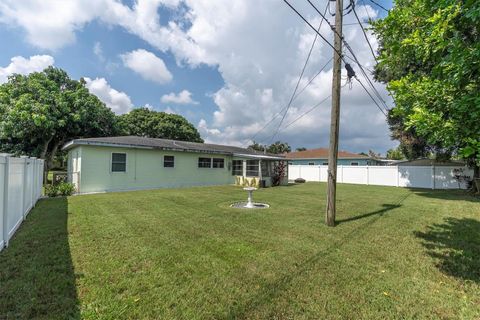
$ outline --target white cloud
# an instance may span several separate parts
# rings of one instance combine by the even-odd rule
[[[191,96],[193,94],[187,90],[183,90],[177,94],[173,92],[162,96],[161,98],[161,102],[164,103],[185,104],[199,104],[198,102],[193,100]]]
[[[16,56],[11,58],[11,62],[8,66],[4,67],[0,67],[0,83],[6,82],[9,75],[11,75],[15,73],[25,75],[34,72],[42,71],[44,69],[54,64],[54,57],[47,55],[36,55],[28,58],[25,58],[21,56]]]
[[[86,85],[90,92],[95,95],[117,114],[123,114],[129,112],[133,107],[130,97],[126,93],[118,91],[112,88],[108,83],[105,78],[96,78],[92,80],[91,78],[85,77]]]
[[[139,49],[121,55],[124,65],[137,73],[143,77],[144,79],[156,82],[160,84],[169,83],[172,79],[172,75],[166,66],[162,59],[161,59],[154,54],[150,52],[143,49]]]
[[[234,0],[138,0],[130,7],[114,0],[97,0],[87,7],[82,0],[71,0],[60,6],[48,1],[24,1],[4,0],[0,6],[0,21],[24,28],[29,42],[40,47],[54,49],[69,43],[75,39],[75,31],[81,29],[86,23],[96,19],[109,25],[118,26],[146,41],[149,45],[163,52],[171,52],[180,66],[193,67],[203,64],[216,66],[226,84],[212,96],[218,108],[209,120],[202,122],[201,130],[207,141],[241,144],[248,143],[250,138],[287,104],[314,36],[313,32],[283,3],[278,1]],[[394,145],[389,138],[388,127],[383,117],[357,82],[350,92],[347,87],[343,87],[340,137],[340,148],[355,151],[374,149],[381,151]],[[279,139],[286,140],[296,146],[328,146],[329,103],[327,102],[288,128],[280,130]],[[287,115],[284,123],[290,122],[330,93],[331,77],[330,65],[295,102]],[[369,49],[357,24],[344,27],[344,34],[362,64],[370,68],[374,63]],[[318,39],[301,86],[329,60],[333,50],[322,41]],[[319,17],[306,2],[295,2],[295,6],[316,26],[320,23]],[[152,81],[158,77],[144,61],[135,63],[133,69]],[[378,14],[371,6],[357,5],[356,9],[362,20],[369,15],[373,18]],[[255,138],[268,140],[275,130],[279,120],[275,120]],[[169,22],[158,15],[160,5],[168,7],[175,13]],[[333,43],[332,32],[324,22],[320,32]],[[171,80],[168,69],[160,79],[161,84]],[[348,15],[343,19],[346,24],[356,22],[354,16]],[[374,47],[378,45],[370,31],[368,35]],[[385,98],[386,92],[382,85],[376,85]],[[322,9],[326,4],[326,0],[315,2]]]
[[[100,61],[103,62],[105,61],[105,58],[103,54],[103,50],[101,45],[100,42],[95,42],[93,49],[94,54],[95,54]]]

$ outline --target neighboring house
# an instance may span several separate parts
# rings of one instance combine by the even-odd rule
[[[329,152],[327,148],[319,148],[317,149],[312,149],[303,151],[291,152],[284,155],[289,162],[289,164],[296,165],[328,165],[328,156]],[[376,160],[370,157],[345,151],[339,151],[338,156],[337,165],[358,165],[362,166],[367,165],[377,165]]]
[[[283,156],[267,154],[249,149],[229,146],[130,136],[97,138],[77,139],[66,144],[62,149],[68,151],[68,173],[69,181],[75,184],[78,193],[86,193],[146,189],[212,185],[224,185],[236,183],[241,184],[246,179],[258,185],[261,181],[267,186],[271,186],[274,164],[285,159]]]

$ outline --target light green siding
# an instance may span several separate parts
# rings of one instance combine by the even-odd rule
[[[231,157],[226,155],[157,150],[96,146],[83,146],[76,147],[69,151],[69,156],[79,150],[81,155],[80,174],[80,193],[144,189],[213,185],[222,185],[234,183],[234,178],[231,173]],[[126,172],[111,172],[111,156],[113,152],[127,154]],[[224,168],[198,168],[198,157],[224,158],[225,162]],[[163,168],[163,155],[171,155],[175,157],[175,168]]]

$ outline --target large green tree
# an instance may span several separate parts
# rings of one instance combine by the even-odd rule
[[[47,169],[51,166],[54,158],[62,144],[74,138],[104,136],[113,134],[115,126],[115,114],[108,108],[94,95],[89,93],[83,80],[77,81],[71,79],[65,71],[54,67],[49,67],[43,71],[24,75],[15,74],[9,77],[8,81],[0,86],[0,151],[34,156],[46,159]]]
[[[144,137],[169,139],[196,142],[203,142],[203,140],[195,127],[183,117],[179,115],[162,112],[158,112],[147,108],[137,108],[119,117],[119,127],[121,134],[126,135],[144,136]]]
[[[387,83],[396,105],[389,114],[390,122],[395,124],[400,133],[407,132],[414,141],[433,149],[445,154],[456,154],[468,160],[475,168],[476,176],[479,176],[480,151],[480,0],[397,0],[394,6],[386,17],[374,23],[373,28],[380,44],[376,78]]]

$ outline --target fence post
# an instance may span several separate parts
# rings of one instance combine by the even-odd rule
[[[400,169],[398,165],[396,166],[397,174],[397,187],[401,186],[399,185],[400,175]]]
[[[37,165],[36,158],[34,157],[31,158],[32,168],[32,184],[31,199],[32,209],[35,205],[36,203],[35,194],[36,196],[36,191],[37,185],[36,187],[37,176],[36,178],[37,170]]]
[[[432,165],[431,170],[432,168],[431,177],[432,175],[431,185],[433,190],[435,190],[435,165]]]
[[[26,196],[27,191],[28,167],[28,156],[21,156],[20,158],[24,159],[23,160],[23,177],[22,196],[22,212],[23,220],[27,219],[26,218],[26,212],[28,212],[28,210],[26,210]]]
[[[10,155],[5,155],[5,162],[4,183],[4,193],[3,214],[3,228],[4,246],[7,247],[8,245],[9,240],[8,231],[8,210],[9,202],[8,204],[9,196],[9,191],[8,193],[9,185],[9,173]]]
[[[367,164],[366,169],[366,173],[367,181],[367,185],[369,185],[369,167]]]

